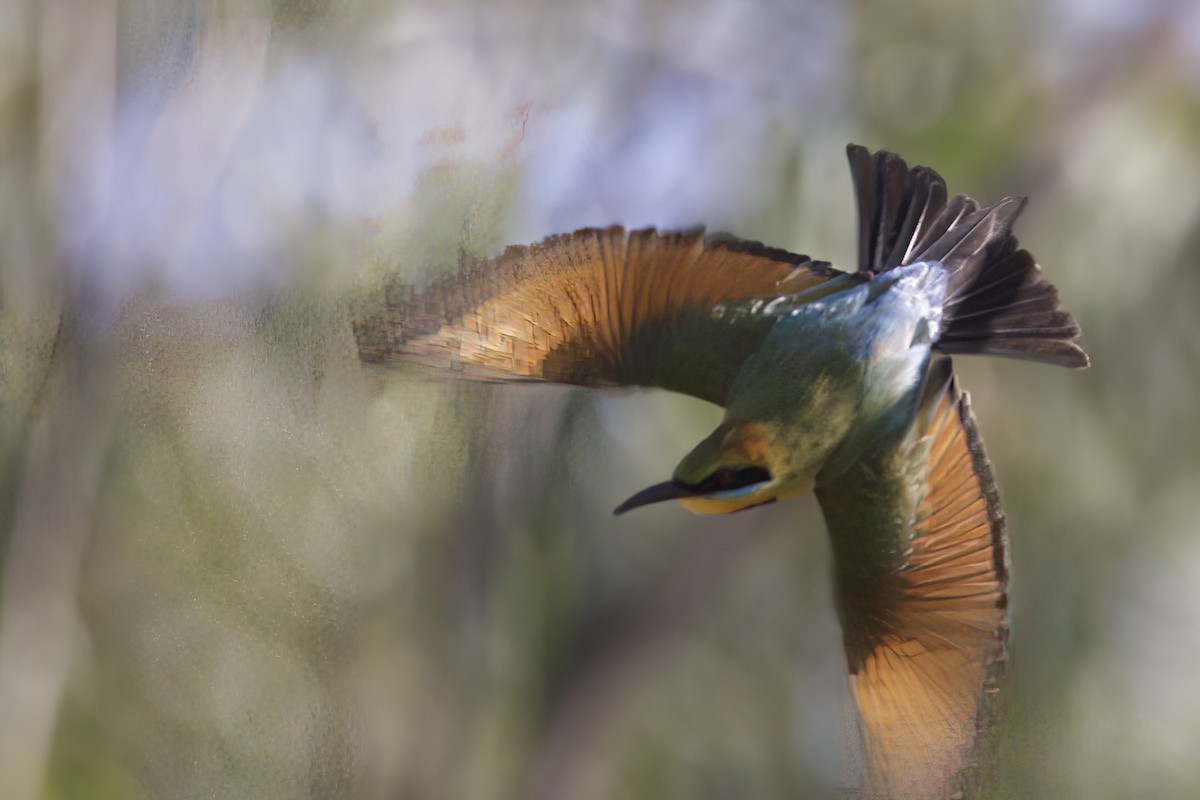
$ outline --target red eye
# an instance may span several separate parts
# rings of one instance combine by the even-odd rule
[[[760,467],[748,467],[739,469],[731,469],[725,468],[719,469],[710,475],[695,488],[701,493],[709,493],[729,490],[743,487],[771,480],[771,475],[767,470]]]

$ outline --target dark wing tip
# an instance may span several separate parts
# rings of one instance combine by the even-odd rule
[[[809,256],[770,246],[756,240],[744,239],[724,232],[707,235],[706,244],[709,249],[715,251],[725,251],[732,254],[743,255],[786,264],[823,278],[833,277],[844,273],[833,266],[830,262],[815,260]]]

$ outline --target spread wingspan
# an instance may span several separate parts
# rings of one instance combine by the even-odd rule
[[[749,314],[723,319],[714,310],[723,304],[802,291],[842,273],[809,258],[726,236],[705,236],[702,230],[673,233],[615,228],[581,230],[525,247],[511,247],[500,256],[437,282],[426,290],[390,301],[382,314],[360,322],[355,330],[364,362],[415,364],[478,380],[540,380],[588,386],[623,385],[656,386],[722,404],[742,360],[755,348],[774,320]]]

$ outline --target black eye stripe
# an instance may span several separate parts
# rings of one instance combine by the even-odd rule
[[[738,469],[719,469],[693,488],[700,494],[705,494],[736,489],[771,480],[769,471],[761,467],[746,467]]]

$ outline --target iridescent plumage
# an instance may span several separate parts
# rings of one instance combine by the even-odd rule
[[[416,365],[475,380],[541,380],[588,386],[651,386],[689,394],[725,406],[725,420],[682,460],[671,481],[644,490],[620,505],[618,512],[670,498],[699,513],[726,513],[815,491],[832,537],[837,598],[849,672],[868,756],[868,796],[941,799],[960,789],[1005,658],[1007,573],[1003,516],[968,398],[956,386],[948,353],[979,353],[1011,356],[1075,367],[1087,365],[1076,325],[1030,255],[1018,247],[1010,228],[1024,202],[1009,197],[985,209],[961,194],[949,200],[942,178],[926,167],[910,169],[894,154],[849,147],[860,217],[859,270],[849,274],[803,256],[699,230],[675,233],[592,228],[512,249],[416,293],[394,298],[356,328],[361,356],[370,363]]]

